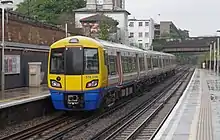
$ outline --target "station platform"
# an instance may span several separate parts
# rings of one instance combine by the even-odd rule
[[[153,140],[218,140],[220,137],[220,76],[215,74],[214,73],[204,69],[196,69],[189,83],[182,96],[165,122]]]
[[[0,100],[0,109],[1,109],[17,105],[22,104],[39,100],[46,98],[50,95],[49,92],[47,85],[43,85],[39,88],[32,88],[24,87],[26,88],[21,88],[6,90],[3,96]]]

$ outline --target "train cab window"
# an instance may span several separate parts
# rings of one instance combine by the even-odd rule
[[[64,59],[65,61],[64,57],[64,53],[65,49],[63,48],[58,48],[54,49],[51,49],[50,58],[50,73],[53,74],[64,74],[65,70],[64,67],[65,69],[64,64]]]
[[[79,47],[72,47],[70,48],[66,48],[65,51],[66,49],[65,64],[65,74],[68,75],[82,75],[83,73],[83,48]]]
[[[140,70],[140,71],[144,71],[145,70],[144,61],[144,57],[139,57]]]
[[[99,72],[99,64],[98,53],[98,49],[94,48],[84,48],[84,74],[98,74]]]
[[[108,70],[109,75],[116,75],[117,71],[117,69],[116,64],[117,66],[116,60],[116,56],[109,56],[109,64],[108,62],[109,66],[108,64],[109,72]]]

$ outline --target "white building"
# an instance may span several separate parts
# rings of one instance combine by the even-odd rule
[[[147,50],[150,49],[151,46],[154,38],[154,23],[153,19],[146,20],[130,19],[128,21],[129,40],[130,45],[133,46],[137,46],[139,47]]]
[[[81,19],[95,15],[98,13],[102,13],[106,16],[110,17],[119,22],[119,25],[116,27],[120,28],[120,32],[119,37],[120,42],[124,44],[129,45],[128,34],[128,15],[130,15],[130,13],[124,9],[125,7],[125,0],[87,0],[87,3],[85,8],[83,8],[75,10],[75,23],[77,28],[82,28],[82,26],[80,22],[80,18]]]

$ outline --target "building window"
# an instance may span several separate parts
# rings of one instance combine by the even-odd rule
[[[134,46],[134,43],[130,43],[130,46]]]
[[[149,22],[145,22],[145,26],[149,26]]]
[[[149,33],[147,32],[145,32],[145,37],[149,37]]]
[[[134,22],[130,22],[129,25],[129,27],[134,27]]]
[[[141,22],[139,22],[139,26],[143,26],[143,23]]]
[[[143,44],[141,43],[139,43],[139,47],[142,48],[143,48]]]
[[[150,44],[146,43],[145,44],[145,48],[148,48],[148,45]]]
[[[139,32],[139,37],[143,37],[143,36],[142,32]]]
[[[134,33],[132,32],[130,32],[130,36],[128,37],[134,37]]]

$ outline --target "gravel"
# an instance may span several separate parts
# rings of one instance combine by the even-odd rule
[[[163,83],[161,83],[155,88],[153,88],[153,90],[144,94],[144,95],[131,102],[122,108],[120,110],[116,111],[110,115],[101,119],[96,123],[93,124],[89,126],[80,133],[76,132],[75,131],[65,135],[63,138],[63,139],[68,140],[66,139],[75,140],[80,140],[78,139],[86,140],[91,139],[95,134],[99,134],[98,133],[111,125],[121,118],[128,114],[129,114],[130,111],[134,109],[141,104],[147,100],[151,94],[156,92],[158,91],[169,84],[172,80],[174,78],[172,78]]]
[[[0,130],[0,138],[7,136],[13,133],[15,133],[28,128],[31,127],[35,126],[44,122],[48,121],[57,117],[63,113],[61,112],[58,112],[51,114],[47,116],[38,117],[33,119],[33,120],[22,122],[22,123],[10,126],[9,126],[2,130]]]

